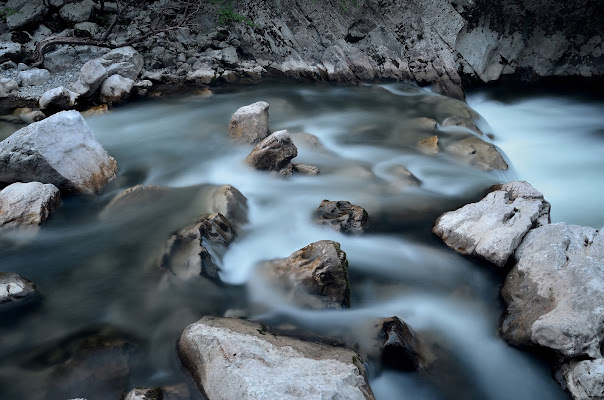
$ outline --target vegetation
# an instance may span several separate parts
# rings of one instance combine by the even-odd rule
[[[21,12],[9,7],[4,7],[6,8],[0,8],[0,21],[6,22],[7,18],[12,15],[19,13]]]

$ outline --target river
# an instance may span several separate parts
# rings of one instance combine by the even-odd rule
[[[118,162],[119,175],[98,197],[67,197],[62,207],[45,223],[35,240],[1,239],[1,270],[19,273],[36,283],[43,300],[28,312],[0,322],[0,399],[63,398],[52,387],[61,360],[51,355],[87,332],[110,327],[131,337],[138,345],[140,362],[131,367],[128,388],[178,383],[186,379],[174,347],[184,327],[207,313],[221,315],[228,310],[240,310],[270,323],[285,322],[337,338],[350,330],[359,330],[374,318],[398,316],[435,347],[439,360],[428,373],[377,372],[369,365],[370,383],[377,399],[568,399],[552,376],[549,363],[510,346],[498,336],[498,320],[502,311],[499,293],[502,275],[452,252],[430,233],[434,219],[444,212],[480,198],[492,184],[517,179],[529,180],[552,204],[552,220],[595,226],[604,225],[598,202],[604,188],[599,174],[604,168],[603,105],[574,98],[545,96],[502,102],[489,93],[475,93],[467,101],[485,118],[480,127],[494,134],[494,143],[502,149],[513,168],[506,172],[482,172],[441,153],[433,157],[417,151],[416,142],[431,133],[414,125],[414,118],[429,117],[439,121],[457,110],[456,102],[406,84],[348,87],[313,85],[273,84],[232,89],[218,87],[211,97],[191,96],[141,101],[122,106],[105,115],[86,118],[99,141]],[[200,193],[222,184],[234,185],[248,198],[250,222],[222,259],[222,280],[230,285],[223,288],[204,283],[181,289],[160,290],[152,264],[168,235],[208,209]],[[310,311],[288,306],[256,279],[253,267],[261,260],[286,256],[309,243],[324,239],[339,241],[350,262],[351,310]],[[318,137],[323,147],[299,146],[297,161],[317,165],[322,170],[318,176],[293,176],[286,179],[248,168],[243,161],[251,148],[230,143],[227,132],[228,119],[237,108],[261,100],[270,103],[270,129],[312,133]],[[363,206],[369,213],[372,230],[361,236],[347,236],[312,223],[311,215],[323,199],[348,201]],[[100,211],[116,194],[136,184],[155,184],[174,188],[168,201],[159,201],[115,218],[99,218]],[[391,167],[405,165],[421,182],[421,186],[402,185]],[[86,395],[86,387],[69,396]],[[11,133],[3,126],[2,136]]]

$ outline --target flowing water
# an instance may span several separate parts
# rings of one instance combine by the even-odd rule
[[[56,385],[66,373],[65,361],[78,340],[93,332],[115,332],[136,343],[137,363],[132,364],[127,387],[151,387],[188,381],[175,352],[176,342],[184,327],[206,314],[221,315],[232,309],[274,324],[283,322],[337,338],[351,331],[360,331],[378,317],[400,316],[428,343],[438,359],[427,373],[403,373],[369,367],[371,385],[378,399],[563,399],[568,397],[553,379],[549,365],[534,356],[507,345],[497,334],[502,305],[498,296],[502,275],[452,252],[430,233],[433,222],[439,214],[480,198],[491,185],[521,177],[532,182],[552,200],[555,219],[577,214],[571,222],[601,223],[602,213],[567,210],[570,200],[548,190],[566,186],[571,180],[552,184],[558,170],[547,171],[547,166],[521,157],[523,134],[518,127],[537,127],[543,114],[529,111],[548,99],[525,106],[501,105],[480,95],[470,99],[492,124],[497,144],[506,151],[517,172],[482,172],[442,153],[432,157],[418,151],[416,142],[435,133],[418,126],[414,118],[427,117],[438,120],[465,111],[459,103],[407,85],[344,87],[276,84],[217,91],[210,97],[196,96],[140,102],[117,108],[109,114],[88,118],[89,125],[107,151],[119,161],[119,175],[98,197],[67,197],[62,207],[45,223],[35,239],[1,238],[0,269],[23,275],[36,283],[42,299],[23,314],[7,316],[0,324],[0,399],[30,399],[78,397],[107,398],[102,388],[91,394],[84,388],[70,392]],[[154,261],[169,235],[208,210],[204,195],[217,185],[233,184],[249,199],[249,223],[223,257],[221,278],[227,285],[221,287],[202,281],[180,287],[160,288]],[[286,256],[309,243],[324,239],[339,241],[350,262],[351,310],[311,311],[289,306],[253,274],[257,261]],[[230,116],[237,108],[261,100],[269,102],[271,131],[286,129],[291,133],[310,133],[318,137],[323,146],[306,145],[294,134],[300,153],[295,161],[318,165],[321,175],[281,177],[249,168],[243,161],[251,148],[229,142],[226,131]],[[312,213],[323,199],[350,201],[367,209],[373,227],[363,236],[347,236],[312,223]],[[126,213],[100,219],[100,213],[114,195],[136,184],[153,184],[171,187],[170,196]],[[583,154],[559,161],[573,171],[601,166],[602,161]],[[422,182],[420,186],[406,186],[394,171],[402,164]],[[471,134],[465,130],[448,129],[438,132],[442,142]],[[586,149],[590,154],[603,146],[604,139],[583,135],[580,140],[594,143]],[[555,135],[555,143],[564,147],[581,134]],[[554,107],[576,107],[587,115],[589,107],[561,102]],[[503,114],[525,118],[512,127]],[[532,138],[541,142],[546,130],[540,127]],[[603,124],[588,117],[590,127]]]

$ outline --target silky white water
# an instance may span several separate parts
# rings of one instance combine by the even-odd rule
[[[16,272],[36,282],[43,297],[40,306],[0,327],[0,398],[46,398],[49,379],[58,362],[31,362],[36,350],[93,326],[114,326],[140,340],[143,363],[132,367],[127,387],[151,387],[187,381],[175,352],[175,343],[185,326],[207,314],[221,314],[235,309],[274,325],[284,322],[338,339],[348,331],[360,331],[375,318],[398,316],[435,347],[438,359],[427,373],[402,373],[369,367],[371,385],[378,399],[567,399],[552,375],[549,365],[530,354],[511,347],[498,336],[498,320],[502,311],[498,293],[503,276],[448,249],[430,232],[434,219],[444,212],[479,199],[491,185],[520,177],[534,184],[551,201],[555,219],[577,214],[576,223],[598,224],[603,214],[588,209],[568,210],[571,199],[549,189],[572,184],[572,196],[586,197],[593,185],[586,188],[555,173],[535,162],[527,164],[514,149],[530,147],[518,126],[533,127],[550,123],[537,112],[524,113],[525,106],[503,105],[476,95],[469,99],[491,125],[497,145],[504,150],[515,170],[501,173],[480,171],[443,153],[431,157],[418,151],[416,142],[435,133],[413,125],[413,118],[428,117],[439,121],[459,111],[459,103],[407,85],[345,87],[290,85],[270,85],[233,90],[217,89],[211,98],[193,96],[129,104],[87,121],[101,143],[118,162],[119,176],[97,198],[65,198],[63,207],[46,223],[34,241],[16,244],[5,238],[0,253],[2,271]],[[248,198],[250,222],[221,260],[223,288],[205,284],[159,290],[154,261],[169,235],[208,210],[201,193],[223,183],[235,186]],[[308,244],[325,238],[340,242],[350,264],[351,309],[336,311],[308,311],[287,304],[255,274],[255,265],[262,260],[285,256]],[[317,165],[322,172],[316,176],[293,176],[286,178],[252,169],[243,162],[251,147],[230,143],[227,133],[228,119],[237,108],[262,99],[270,104],[270,130],[288,129],[298,144],[299,155],[294,161]],[[312,223],[312,213],[323,199],[346,200],[364,207],[370,215],[371,230],[360,236],[347,236]],[[101,211],[114,195],[136,184],[155,184],[173,188],[170,199],[142,205],[137,211],[115,219],[98,219]],[[402,164],[422,182],[420,186],[404,186],[390,168]],[[573,156],[569,170],[590,169],[592,152]],[[294,135],[303,131],[317,136],[323,147],[306,146]],[[589,106],[568,100],[559,107],[576,107],[574,114],[595,112]],[[551,139],[563,149],[572,149],[572,137],[556,135]],[[587,150],[598,151],[604,138],[592,135]],[[512,118],[497,118],[523,112],[524,124],[510,125]],[[445,139],[468,132],[446,130],[437,133]],[[594,115],[588,127],[595,127],[601,119]]]

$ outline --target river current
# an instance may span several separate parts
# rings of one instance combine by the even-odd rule
[[[64,398],[51,391],[63,358],[52,355],[86,332],[111,327],[138,342],[140,362],[131,368],[127,387],[154,387],[188,380],[175,352],[176,342],[184,327],[207,314],[244,313],[272,324],[285,323],[336,338],[351,330],[360,330],[372,319],[397,315],[432,344],[438,357],[434,368],[425,373],[378,372],[369,365],[369,380],[377,399],[568,399],[554,379],[549,365],[535,356],[507,345],[498,335],[498,320],[502,311],[499,291],[503,276],[446,248],[431,232],[433,222],[441,213],[480,199],[491,185],[517,179],[529,180],[552,204],[552,220],[602,227],[604,215],[598,208],[601,197],[604,143],[602,105],[569,98],[538,97],[503,103],[484,93],[471,95],[468,102],[486,119],[479,126],[494,136],[494,144],[502,149],[512,169],[505,172],[482,172],[442,153],[432,157],[417,150],[416,142],[434,133],[415,125],[415,118],[428,117],[439,121],[459,111],[459,103],[404,84],[349,87],[275,84],[234,89],[218,88],[211,97],[191,96],[132,103],[86,120],[103,146],[119,163],[119,175],[98,197],[69,197],[33,239],[2,238],[0,244],[0,270],[15,272],[35,282],[43,298],[29,311],[0,321],[0,399]],[[249,222],[221,261],[223,288],[203,283],[184,288],[160,289],[152,262],[170,234],[208,210],[202,194],[224,183],[236,186],[249,200]],[[253,267],[261,260],[286,256],[312,242],[326,238],[340,242],[350,264],[351,310],[310,311],[288,306],[256,278]],[[270,130],[286,129],[291,133],[310,133],[319,137],[321,147],[299,144],[297,161],[319,166],[321,173],[316,176],[293,176],[286,179],[252,169],[243,162],[251,148],[229,142],[227,131],[229,118],[237,108],[261,100],[270,103]],[[347,200],[368,210],[371,230],[362,236],[347,236],[312,223],[312,214],[322,200]],[[169,200],[159,201],[115,218],[99,218],[100,212],[116,194],[136,184],[155,184],[173,188]],[[422,182],[420,186],[406,186],[393,171],[393,166],[404,166]],[[469,133],[446,129],[437,133],[444,138]],[[3,126],[2,139],[12,131]],[[101,392],[88,398],[105,398]]]

